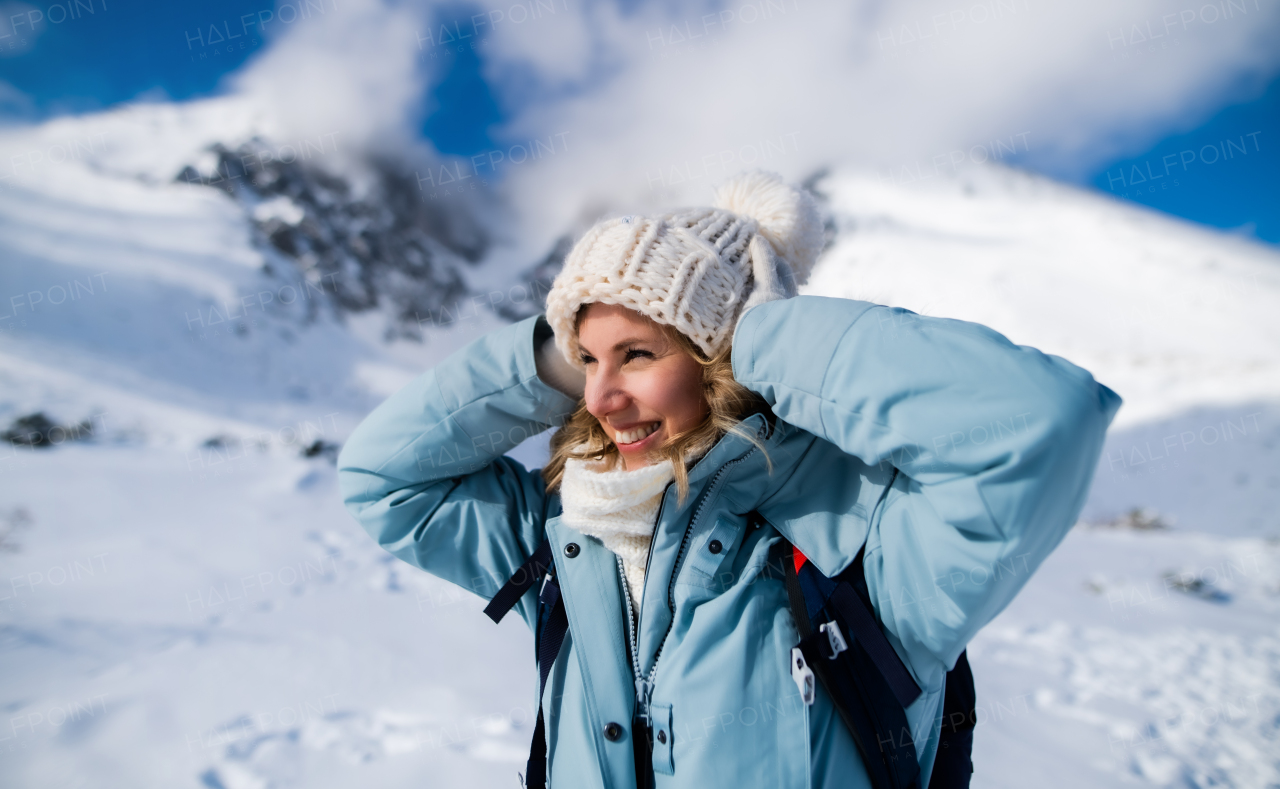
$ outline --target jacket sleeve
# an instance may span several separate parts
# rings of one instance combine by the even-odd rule
[[[736,330],[733,347],[734,377],[766,398],[779,418],[827,440],[870,465],[889,463],[900,472],[872,514],[864,562],[868,584],[884,627],[913,655],[924,649],[950,668],[975,632],[1003,609],[1072,526],[1082,508],[1107,429],[1122,400],[1067,360],[1014,344],[985,326],[856,301],[803,296],[762,304],[745,313]]]
[[[503,455],[526,438],[564,421],[577,404],[539,379],[536,372],[534,349],[551,331],[541,318],[531,318],[488,334],[458,351],[384,401],[354,430],[338,458],[339,483],[346,507],[378,543],[398,558],[489,599],[541,542],[549,502],[540,474]]]

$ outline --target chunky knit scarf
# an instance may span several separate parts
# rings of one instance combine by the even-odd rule
[[[588,461],[568,459],[560,487],[563,510],[562,521],[582,533],[599,538],[605,547],[622,559],[625,577],[634,605],[638,608],[642,593],[649,547],[656,525],[656,515],[666,486],[675,475],[670,459],[632,471],[610,469],[608,460]]]

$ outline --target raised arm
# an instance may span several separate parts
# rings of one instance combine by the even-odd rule
[[[535,317],[490,333],[461,349],[387,399],[358,426],[343,448],[338,462],[340,486],[347,508],[378,543],[399,558],[489,599],[541,541],[548,500],[540,475],[503,454],[521,442],[563,420],[575,406],[575,401],[544,383],[538,376],[534,350],[550,337],[550,327]]]
[[[735,333],[733,355],[734,377],[769,400],[778,417],[829,441],[868,464],[889,463],[901,472],[872,517],[865,561],[867,580],[883,624],[914,655],[922,648],[950,667],[973,634],[1002,610],[1071,527],[1082,508],[1108,425],[1122,402],[1116,394],[1067,360],[1014,344],[984,326],[855,301],[803,296],[759,305],[745,314]]]

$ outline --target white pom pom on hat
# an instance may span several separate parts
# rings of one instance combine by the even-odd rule
[[[806,191],[789,186],[775,173],[757,170],[742,173],[731,179],[716,190],[712,206],[754,219],[759,225],[758,232],[769,241],[775,253],[788,263],[797,286],[805,283],[824,244],[823,225],[813,197]]]
[[[594,226],[573,246],[547,297],[546,317],[555,333],[557,347],[571,364],[582,369],[576,331],[576,316],[582,305],[594,302],[623,305],[682,332],[710,357],[729,347],[737,321],[747,309],[762,302],[794,296],[811,271],[823,244],[822,224],[815,201],[805,190],[786,184],[778,174],[752,170],[733,177],[717,190],[711,207],[682,209],[651,218],[635,215],[603,220]]]

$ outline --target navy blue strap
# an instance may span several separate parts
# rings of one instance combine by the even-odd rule
[[[506,614],[534,584],[545,575],[551,566],[552,546],[550,541],[546,539],[525,563],[521,565],[506,583],[494,596],[483,612],[496,623],[500,622]]]
[[[920,768],[906,712],[897,702],[886,683],[872,680],[878,672],[870,656],[856,639],[836,660],[829,660],[821,648],[827,636],[816,631],[799,644],[809,665],[832,698],[858,749],[872,787],[876,789],[919,789]]]
[[[546,741],[544,716],[540,705],[524,778],[524,789],[546,789],[546,768],[547,764],[545,747]]]
[[[832,698],[861,755],[871,785],[877,789],[919,789],[920,768],[904,705],[897,691],[914,689],[913,701],[921,692],[880,630],[868,599],[858,593],[853,567],[836,579],[826,577],[808,560],[796,573],[793,558],[788,554],[783,568],[793,615],[802,637],[799,645],[811,669]],[[814,623],[833,618],[849,636],[847,650],[832,654],[828,634],[814,628]],[[885,675],[892,676],[896,667],[907,678],[903,688],[894,688]],[[860,567],[863,556],[860,550],[854,562]]]
[[[538,640],[538,661],[540,674],[539,699],[545,687],[550,669],[558,655],[568,628],[567,615],[558,584],[553,576],[548,579],[540,596],[540,602],[550,613]]]
[[[973,729],[976,724],[976,694],[972,672],[968,662],[967,650],[961,652],[953,669],[947,673],[945,683],[942,731],[944,735],[950,732],[961,732]]]
[[[820,606],[811,613],[806,602],[806,595],[804,590],[801,586],[793,555],[793,547],[784,540],[779,543],[783,548],[777,552],[782,558],[782,563],[784,570],[784,577],[789,601],[798,633],[802,640],[808,638],[812,632],[811,615],[820,610]]]
[[[540,675],[538,716],[530,747],[530,753],[527,763],[525,779],[525,789],[545,789],[547,761],[545,724],[541,701],[550,670],[558,655],[568,628],[567,615],[558,584],[551,576],[540,595],[540,606],[550,606],[550,612],[537,639],[538,662]]]
[[[835,579],[827,578],[809,561],[802,567],[797,579],[800,587],[805,593],[808,612],[815,620],[825,606],[841,618],[852,634],[863,646],[900,704],[905,708],[920,696],[922,691],[878,625],[867,592],[863,570],[863,550],[860,550],[854,561],[847,570]]]
[[[495,622],[500,622],[505,615],[537,581],[545,578],[538,599],[538,616],[536,638],[539,673],[539,707],[524,778],[525,789],[546,789],[547,765],[545,719],[541,704],[541,700],[552,666],[557,658],[568,630],[567,614],[555,576],[551,541],[544,539],[541,545],[492,598],[484,612]]]
[[[871,658],[902,707],[906,708],[920,696],[922,691],[879,627],[868,604],[860,598],[848,582],[840,582],[833,591],[829,603],[840,615]],[[861,569],[861,550],[856,562]]]

